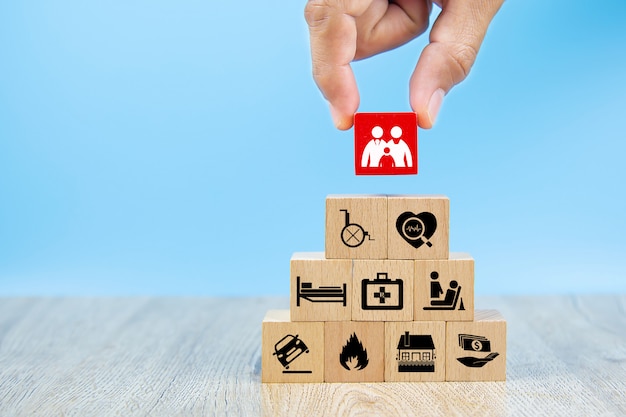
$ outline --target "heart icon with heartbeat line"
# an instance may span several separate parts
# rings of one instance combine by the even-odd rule
[[[432,244],[429,240],[436,231],[437,223],[435,216],[429,212],[423,212],[416,214],[408,211],[401,214],[396,221],[396,227],[399,234],[410,244],[416,249],[425,244],[431,248]]]

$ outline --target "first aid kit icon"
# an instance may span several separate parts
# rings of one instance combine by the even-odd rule
[[[376,279],[363,279],[361,284],[362,294],[362,309],[367,310],[402,310],[403,306],[403,283],[402,279],[390,280],[386,272],[378,272]]]

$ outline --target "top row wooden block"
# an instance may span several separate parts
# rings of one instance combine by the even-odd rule
[[[449,259],[449,198],[439,195],[329,195],[326,200],[325,258],[330,259],[387,259],[430,260]]]

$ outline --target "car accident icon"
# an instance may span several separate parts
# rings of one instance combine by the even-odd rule
[[[274,348],[275,352],[273,353],[281,364],[285,369],[281,372],[285,374],[309,374],[313,372],[310,370],[296,370],[290,369],[290,364],[304,353],[309,353],[309,350],[305,343],[296,335],[287,334],[275,344]]]

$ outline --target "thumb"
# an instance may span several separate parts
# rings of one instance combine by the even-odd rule
[[[422,52],[411,78],[409,88],[411,106],[418,116],[418,122],[421,128],[431,128],[434,124],[444,97],[452,87],[465,79],[475,61],[478,51],[486,33],[489,24],[504,0],[444,0],[441,5],[442,9],[430,32],[430,42]]]

